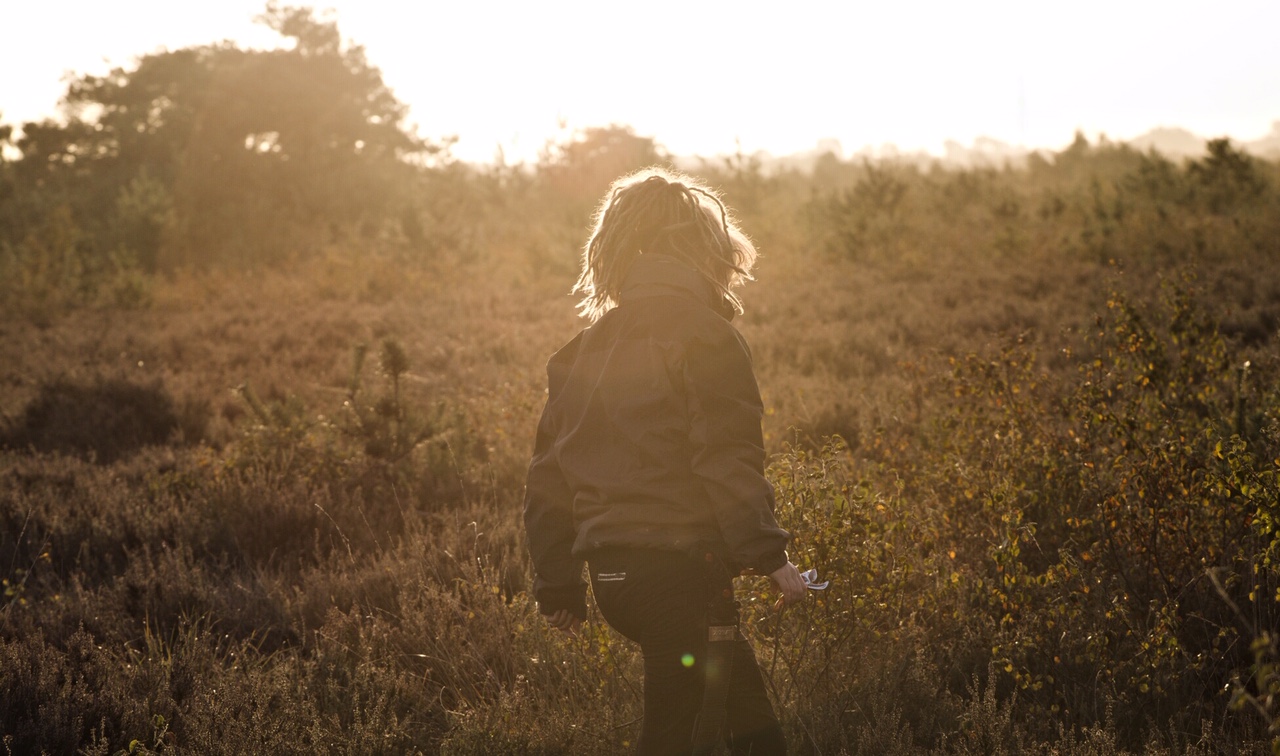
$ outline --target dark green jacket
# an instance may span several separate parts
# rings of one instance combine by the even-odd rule
[[[788,535],[775,521],[773,492],[763,473],[765,455],[761,432],[762,405],[747,345],[725,315],[733,313],[701,275],[670,257],[643,254],[634,264],[615,307],[557,352],[548,363],[549,390],[527,479],[524,519],[535,570],[535,596],[544,614],[563,608],[585,615],[582,563],[594,551],[619,546],[688,552],[714,550],[735,570],[751,567],[766,575],[785,564]]]

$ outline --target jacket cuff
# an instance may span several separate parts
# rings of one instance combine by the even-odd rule
[[[771,574],[778,569],[786,565],[789,561],[788,553],[784,550],[780,550],[775,552],[771,552],[762,557],[753,565],[759,574],[767,576]]]
[[[571,585],[548,585],[540,586],[535,589],[535,597],[539,612],[544,615],[550,615],[560,610],[567,610],[580,620],[586,621],[586,605],[585,601],[586,587],[585,582]]]

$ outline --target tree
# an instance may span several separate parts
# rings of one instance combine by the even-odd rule
[[[670,158],[652,137],[637,136],[631,126],[611,125],[603,127],[590,127],[578,131],[567,141],[549,144],[542,154],[538,170],[555,193],[570,199],[596,201],[614,180],[626,174],[650,165],[669,163]]]
[[[101,255],[124,251],[144,268],[248,262],[304,253],[337,235],[375,227],[394,212],[395,189],[413,169],[409,159],[438,149],[402,126],[408,109],[396,99],[358,45],[343,45],[335,22],[317,19],[310,9],[270,4],[259,19],[293,44],[277,50],[244,50],[226,43],[148,54],[103,76],[82,76],[71,83],[64,99],[65,125],[52,121],[24,125],[14,180],[39,194],[41,206],[66,204]]]
[[[1257,160],[1241,150],[1234,148],[1228,138],[1218,138],[1207,141],[1205,157],[1189,163],[1187,171],[1195,193],[1213,213],[1222,213],[1242,203],[1254,200],[1265,192],[1266,180],[1257,165]]]

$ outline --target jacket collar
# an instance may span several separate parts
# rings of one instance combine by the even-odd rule
[[[643,298],[673,294],[688,297],[706,304],[727,320],[731,320],[736,311],[703,275],[676,258],[668,255],[648,253],[636,257],[621,287],[620,303]]]

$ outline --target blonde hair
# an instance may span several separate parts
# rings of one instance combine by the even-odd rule
[[[584,248],[582,271],[571,293],[584,295],[579,305],[580,314],[594,322],[618,303],[621,287],[636,258],[643,253],[665,254],[676,258],[702,274],[737,312],[742,312],[742,303],[732,290],[752,278],[750,272],[758,255],[751,241],[737,227],[730,212],[715,191],[686,175],[652,166],[616,180],[597,210],[593,232]]]

